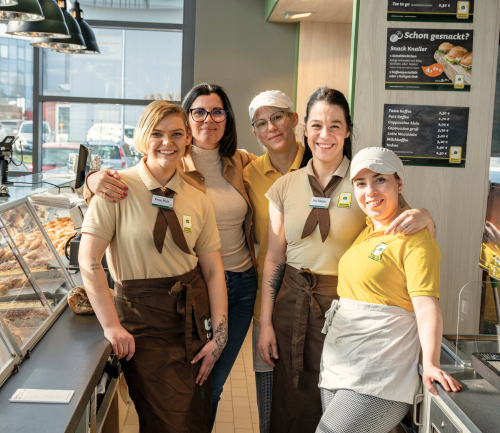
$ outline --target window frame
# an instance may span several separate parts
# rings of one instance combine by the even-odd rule
[[[40,48],[33,48],[33,140],[32,157],[33,171],[19,171],[8,173],[12,176],[20,176],[42,172],[43,102],[50,102],[124,105],[147,106],[152,100],[81,97],[70,97],[43,95],[43,54]],[[183,24],[117,21],[99,20],[85,20],[93,28],[101,28],[131,30],[162,31],[177,31],[182,33],[181,99],[194,85],[195,28],[196,20],[196,0],[184,0],[183,19]],[[179,103],[182,101],[173,101]]]

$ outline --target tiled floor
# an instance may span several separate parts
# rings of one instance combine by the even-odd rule
[[[229,377],[225,385],[218,408],[216,423],[213,433],[246,433],[250,432],[259,433],[257,403],[256,397],[255,378],[253,370],[251,336],[251,327]],[[138,417],[133,404],[131,404],[123,432],[121,433],[139,433]]]

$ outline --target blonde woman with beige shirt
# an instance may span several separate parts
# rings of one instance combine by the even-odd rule
[[[184,98],[183,105],[188,113],[189,123],[193,133],[192,145],[179,164],[180,174],[183,179],[208,196],[214,208],[217,226],[221,240],[221,255],[225,273],[229,306],[228,315],[228,324],[231,331],[225,350],[213,368],[213,399],[212,422],[214,422],[218,403],[223,387],[245,338],[251,322],[257,289],[256,260],[251,230],[252,210],[248,196],[243,183],[243,168],[256,157],[243,150],[237,149],[237,140],[234,114],[229,100],[224,90],[220,86],[202,83],[194,87]],[[97,195],[111,202],[123,199],[127,196],[127,188],[116,171],[102,171],[88,176],[87,181],[88,188],[84,193],[87,199],[91,196],[91,191],[95,191]]]

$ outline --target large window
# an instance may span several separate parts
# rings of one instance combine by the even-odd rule
[[[180,100],[181,92],[182,44],[182,33],[170,31],[145,31],[93,28],[101,51],[99,55],[65,55],[47,50],[42,51],[44,55],[43,68],[43,95],[104,98],[137,99],[161,99]]]
[[[78,153],[79,143],[85,143],[89,145],[92,151],[100,156],[102,164],[108,168],[119,169],[130,167],[138,163],[141,157],[135,148],[133,136],[135,126],[144,108],[144,105],[86,104],[82,103],[44,102],[43,107],[43,124],[52,134],[52,140],[44,142],[42,146],[42,170],[45,171],[60,167],[66,166],[71,153]]]
[[[146,2],[133,0],[79,0],[87,21],[94,31],[101,53],[96,55],[65,54],[31,47],[29,38],[5,36],[6,24],[0,24],[0,141],[4,134],[18,136],[13,155],[25,163],[18,168],[22,170],[46,171],[65,166],[71,153],[77,153],[80,143],[88,143],[94,153],[100,155],[103,166],[121,169],[135,165],[141,159],[134,146],[133,133],[140,114],[152,100],[165,99],[180,102],[185,93],[193,84],[194,56],[194,33],[184,29],[194,29],[195,0],[150,0]]]
[[[170,23],[183,24],[183,12],[184,4],[183,0],[84,0],[80,0],[81,7],[85,12],[85,19],[98,20],[121,21],[131,21],[147,23]]]
[[[29,44],[30,38],[15,38],[5,33],[8,24],[0,24],[0,142],[7,136],[19,136],[18,140],[25,149],[24,162],[29,165],[32,159],[33,139],[32,129],[33,122],[33,48]],[[27,167],[11,165],[14,170]],[[20,154],[14,153],[15,158],[20,158]],[[14,162],[19,163],[16,159]]]

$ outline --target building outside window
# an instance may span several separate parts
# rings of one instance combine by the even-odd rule
[[[0,24],[0,127],[0,140],[3,132],[19,137],[14,149],[14,156],[22,160],[28,170],[46,171],[66,165],[70,153],[77,153],[80,143],[87,143],[93,151],[101,156],[103,165],[117,169],[133,166],[141,160],[134,146],[133,133],[140,114],[151,101],[163,99],[180,102],[184,92],[192,86],[194,47],[194,35],[183,35],[183,20],[186,15],[185,5],[194,4],[194,0],[151,0],[144,2],[129,0],[79,0],[85,19],[94,31],[101,54],[65,54],[31,47],[29,38],[12,37],[5,34],[7,24]]]

